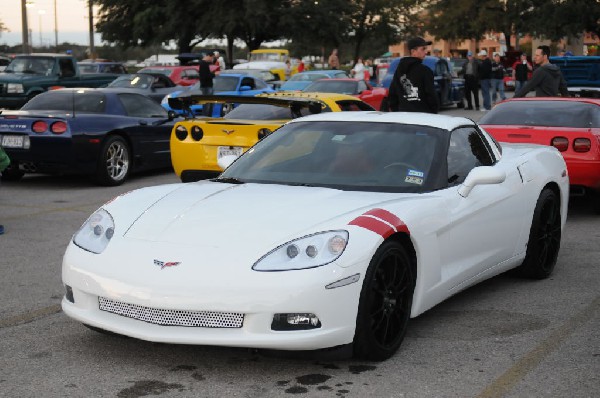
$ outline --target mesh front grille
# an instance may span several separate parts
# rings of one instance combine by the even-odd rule
[[[158,325],[169,326],[203,327],[212,328],[241,328],[244,320],[244,315],[239,313],[232,313],[205,311],[176,310],[160,309],[143,306],[121,302],[102,297],[99,297],[99,308],[104,311]]]

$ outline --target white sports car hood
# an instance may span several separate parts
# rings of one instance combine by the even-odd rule
[[[342,228],[355,217],[357,211],[363,212],[364,208],[371,209],[379,202],[398,198],[398,194],[380,194],[369,192],[347,192],[333,189],[259,184],[232,185],[220,183],[204,182],[186,185],[171,192],[149,207],[131,226],[125,233],[126,238],[160,242],[216,248],[236,242],[255,242],[258,236],[261,244],[274,245],[311,233],[334,228]]]

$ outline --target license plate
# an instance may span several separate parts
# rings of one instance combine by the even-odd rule
[[[3,135],[2,138],[1,146],[5,148],[21,148],[23,147],[23,143],[24,141],[23,136],[19,135]]]
[[[232,155],[238,157],[243,153],[243,148],[241,147],[219,146],[218,149],[217,156],[217,160],[222,158],[223,157]]]

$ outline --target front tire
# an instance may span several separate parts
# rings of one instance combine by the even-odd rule
[[[360,359],[382,361],[392,356],[398,349],[405,335],[410,316],[415,282],[415,277],[410,257],[402,245],[395,241],[386,241],[378,249],[372,259],[366,273],[361,292],[356,324],[356,330],[353,345],[354,356]]]
[[[515,270],[518,276],[536,279],[543,279],[550,276],[557,261],[561,238],[561,219],[559,198],[555,192],[549,189],[544,189],[538,198],[534,212],[527,248],[525,261]]]
[[[129,174],[130,170],[130,161],[131,155],[129,147],[125,140],[119,136],[111,136],[107,138],[101,151],[97,169],[97,180],[99,184],[107,186],[115,186],[120,185],[125,181]]]

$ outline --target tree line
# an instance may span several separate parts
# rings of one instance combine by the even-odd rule
[[[99,8],[96,29],[109,44],[123,48],[154,48],[175,42],[179,52],[190,52],[205,39],[225,39],[230,62],[235,41],[243,41],[249,50],[257,49],[264,43],[279,40],[288,40],[288,48],[297,56],[327,54],[334,48],[344,48],[348,58],[356,59],[360,56],[384,53],[390,44],[398,43],[411,35],[429,33],[440,39],[464,40],[479,39],[488,31],[503,32],[506,38],[516,34],[521,36],[528,35],[556,40],[566,36],[579,36],[584,30],[600,35],[600,2],[595,0],[324,0],[103,0],[92,0]],[[0,32],[4,26],[0,20]]]

